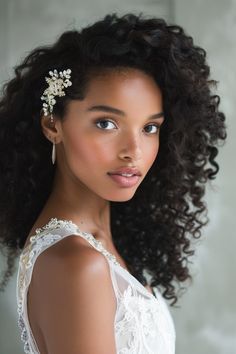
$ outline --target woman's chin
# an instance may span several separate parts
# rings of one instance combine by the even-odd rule
[[[133,190],[131,191],[130,189],[129,193],[127,190],[125,193],[119,192],[118,194],[110,196],[107,200],[114,202],[124,202],[128,201],[132,199],[136,191],[137,190]]]

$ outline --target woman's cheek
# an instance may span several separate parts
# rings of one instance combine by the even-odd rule
[[[149,151],[147,153],[147,162],[148,160],[151,165],[155,160],[158,154],[159,148],[159,138],[158,140],[153,142],[154,143],[149,146]]]

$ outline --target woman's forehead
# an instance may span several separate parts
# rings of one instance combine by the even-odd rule
[[[108,98],[111,100],[131,101],[135,100],[137,104],[141,101],[152,101],[156,102],[157,98],[161,99],[161,91],[154,79],[150,76],[140,70],[134,69],[130,69],[123,72],[121,71],[115,71],[115,70],[107,72],[91,79],[89,83],[88,88],[85,99],[88,101],[94,101],[94,99],[100,101]]]

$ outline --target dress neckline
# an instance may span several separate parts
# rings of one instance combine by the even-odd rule
[[[102,249],[107,254],[114,264],[118,266],[118,267],[135,281],[145,292],[148,296],[157,300],[156,296],[149,292],[142,283],[117,261],[116,256],[111,253],[108,251],[106,249],[103,245],[100,240],[97,240],[93,234],[81,230],[78,225],[71,220],[67,219],[62,219],[54,218],[52,217],[46,224],[38,228],[36,228],[34,234],[30,237],[28,245],[25,248],[24,247],[25,251],[32,245],[33,241],[34,241],[40,237],[43,233],[52,229],[67,227],[71,227],[75,228],[78,234],[84,236],[85,238],[88,237],[96,244],[98,245],[100,250]]]

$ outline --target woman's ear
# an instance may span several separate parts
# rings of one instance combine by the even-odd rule
[[[55,142],[56,144],[60,143],[61,139],[61,121],[53,116],[53,123],[50,115],[46,116],[44,114],[41,118],[41,123],[42,131],[46,138],[52,142]]]

